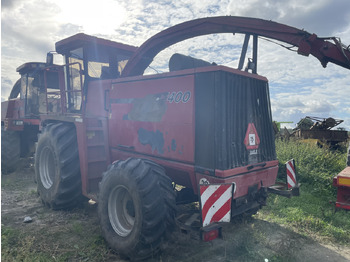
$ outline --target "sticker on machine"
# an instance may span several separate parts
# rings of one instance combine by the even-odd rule
[[[202,184],[200,187],[201,212],[202,215],[203,227],[207,226],[215,222],[230,222],[231,218],[231,204],[233,196],[234,188],[235,184],[216,184],[206,185]]]
[[[246,145],[247,150],[254,150],[258,149],[260,143],[260,139],[259,137],[256,129],[254,123],[249,123],[247,129],[244,141],[245,147]]]

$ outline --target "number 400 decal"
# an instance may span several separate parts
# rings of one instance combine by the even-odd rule
[[[191,96],[191,92],[190,91],[186,91],[184,92],[180,91],[178,92],[173,92],[169,93],[167,100],[170,103],[174,103],[172,102],[178,103],[183,102],[181,103],[186,103],[190,100]]]

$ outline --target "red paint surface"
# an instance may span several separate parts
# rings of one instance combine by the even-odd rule
[[[277,162],[277,164],[273,166],[255,171],[247,172],[248,171],[242,172],[237,174],[235,169],[225,171],[226,176],[225,178],[219,177],[215,177],[198,173],[195,174],[197,183],[199,184],[200,179],[204,178],[208,180],[210,184],[235,183],[235,189],[234,198],[236,198],[247,195],[248,191],[248,187],[257,184],[259,189],[261,186],[261,182],[264,187],[268,187],[274,185],[276,180],[278,169],[278,161],[270,161],[273,162]],[[231,172],[233,175],[231,176],[227,175]],[[243,168],[238,169],[242,170]]]
[[[152,156],[156,156],[173,160],[193,163],[194,159],[194,75],[188,75],[175,78],[157,78],[139,82],[115,83],[112,90],[110,91],[111,107],[109,126],[109,134],[110,146],[114,148],[122,147],[121,149],[128,147],[139,153]],[[156,134],[161,135],[164,141],[162,146],[152,146],[152,144],[142,144],[139,135],[139,129]],[[191,96],[186,103],[182,102],[167,102],[168,94],[174,93],[181,93],[190,92]],[[150,104],[150,101],[155,103],[159,102],[161,106],[157,108],[159,116],[157,117],[152,116],[153,112],[134,112],[140,111],[137,107],[148,107],[141,103]],[[158,100],[154,102],[155,96],[162,94]],[[161,115],[158,111],[162,111]]]
[[[337,175],[333,180],[333,185],[337,187],[337,196],[336,207],[342,208],[345,209],[350,210],[350,186],[346,185],[339,183],[339,178],[345,179],[349,179],[350,181],[350,166],[348,166]]]

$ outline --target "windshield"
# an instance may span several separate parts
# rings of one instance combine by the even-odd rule
[[[118,78],[123,70],[127,62],[129,57],[124,55],[116,54],[116,50],[107,47],[101,48],[96,48],[96,46],[92,46],[87,49],[88,71],[88,75],[93,78],[109,79],[114,78]]]

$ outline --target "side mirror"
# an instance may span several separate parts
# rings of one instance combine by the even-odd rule
[[[46,65],[49,66],[53,65],[53,53],[47,53],[46,61]]]

